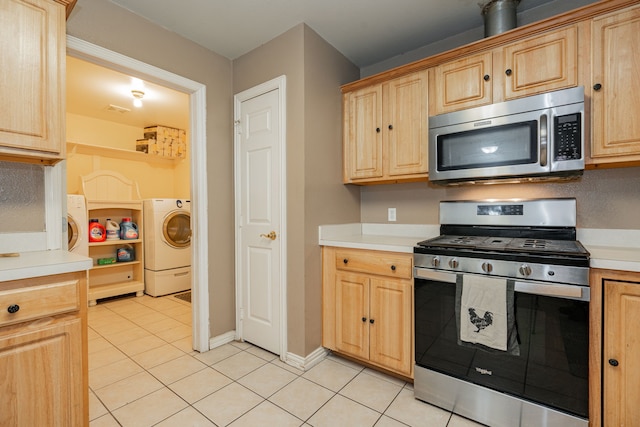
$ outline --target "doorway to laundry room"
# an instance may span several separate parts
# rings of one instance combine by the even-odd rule
[[[192,292],[192,242],[198,236],[192,236],[191,187],[193,169],[191,165],[190,94],[171,89],[137,77],[131,73],[123,73],[74,56],[67,56],[67,193],[86,197],[90,193],[83,185],[83,178],[96,173],[113,173],[131,182],[134,189],[122,202],[115,201],[106,212],[87,209],[87,221],[94,214],[107,233],[111,227],[113,242],[88,242],[88,255],[94,259],[96,277],[92,285],[90,272],[89,289],[98,288],[94,295],[107,298],[130,297],[143,294],[118,284],[129,281],[142,283],[145,295],[155,298],[170,296],[186,304],[195,303],[198,292]],[[193,348],[203,351],[208,349],[207,339],[196,321],[194,325]],[[130,242],[120,229],[120,224],[129,224],[129,229],[139,233]],[[133,250],[129,257],[119,258],[120,251]],[[94,202],[101,198],[100,191],[91,193]],[[113,227],[119,229],[115,240]],[[107,193],[113,185],[108,184]]]

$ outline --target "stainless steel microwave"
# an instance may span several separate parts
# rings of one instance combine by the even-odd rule
[[[581,175],[584,168],[584,88],[581,86],[430,117],[429,122],[429,180],[438,184],[514,181],[531,181],[574,178]]]

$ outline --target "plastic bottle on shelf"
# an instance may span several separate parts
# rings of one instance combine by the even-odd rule
[[[120,240],[120,227],[118,223],[108,218],[105,223],[106,227],[106,239],[109,240]]]
[[[137,225],[130,220],[132,218],[126,217],[122,219],[119,227],[120,231],[120,238],[123,240],[134,240],[138,239],[139,234]]]
[[[106,230],[104,226],[100,224],[98,219],[90,219],[89,226],[89,242],[102,242],[106,240]]]

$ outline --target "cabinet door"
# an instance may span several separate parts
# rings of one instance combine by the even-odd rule
[[[343,352],[365,360],[369,359],[369,335],[368,331],[369,325],[369,279],[365,276],[354,274],[348,274],[337,272],[336,277],[336,289],[335,293],[336,303],[336,349]]]
[[[603,368],[604,420],[604,426],[628,426],[635,425],[640,419],[640,366],[640,333],[637,328],[640,323],[640,284],[635,284],[607,280],[603,283],[605,287],[604,340]]]
[[[592,104],[592,144],[591,157],[602,157],[640,155],[640,121],[637,117],[640,113],[640,79],[638,75],[638,49],[640,45],[640,8],[636,8],[623,12],[612,14],[593,20],[592,34],[593,64],[593,77],[594,89],[591,94]]]
[[[493,103],[492,90],[492,52],[485,52],[446,63],[436,67],[433,71],[433,84],[429,93],[434,97],[430,107],[435,115]]]
[[[66,49],[65,28],[65,11],[62,5],[49,0],[8,0],[0,3],[0,53],[0,68],[2,72],[0,92],[0,155],[48,159],[52,162],[64,156],[65,139],[64,120],[64,65]]]
[[[345,103],[346,121],[344,131],[344,176],[345,182],[361,179],[383,177],[383,144],[381,128],[382,120],[382,88],[380,84],[345,94]]]
[[[412,286],[411,281],[371,279],[370,302],[370,360],[387,368],[410,376],[413,358],[412,353]]]
[[[44,319],[28,324],[23,324],[22,329],[12,329],[12,334],[0,333],[0,412],[0,426],[83,426],[83,392],[82,327],[80,318],[62,321],[48,317],[51,323]]]
[[[571,27],[509,45],[503,49],[504,61],[504,70],[494,70],[505,73],[504,98],[509,99],[577,86],[577,29],[575,25]]]
[[[383,131],[387,141],[385,145],[385,156],[388,160],[388,176],[426,174],[428,170],[427,152],[428,146],[428,89],[427,71],[422,71],[405,77],[394,79],[385,85],[383,93],[385,107],[383,111],[384,119],[383,123],[386,127]]]

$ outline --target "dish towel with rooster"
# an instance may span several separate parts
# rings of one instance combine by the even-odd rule
[[[479,276],[467,275],[458,275],[456,294],[456,305],[459,343],[469,343],[486,350],[496,350],[513,354],[519,354],[514,312],[514,282],[510,280]]]

